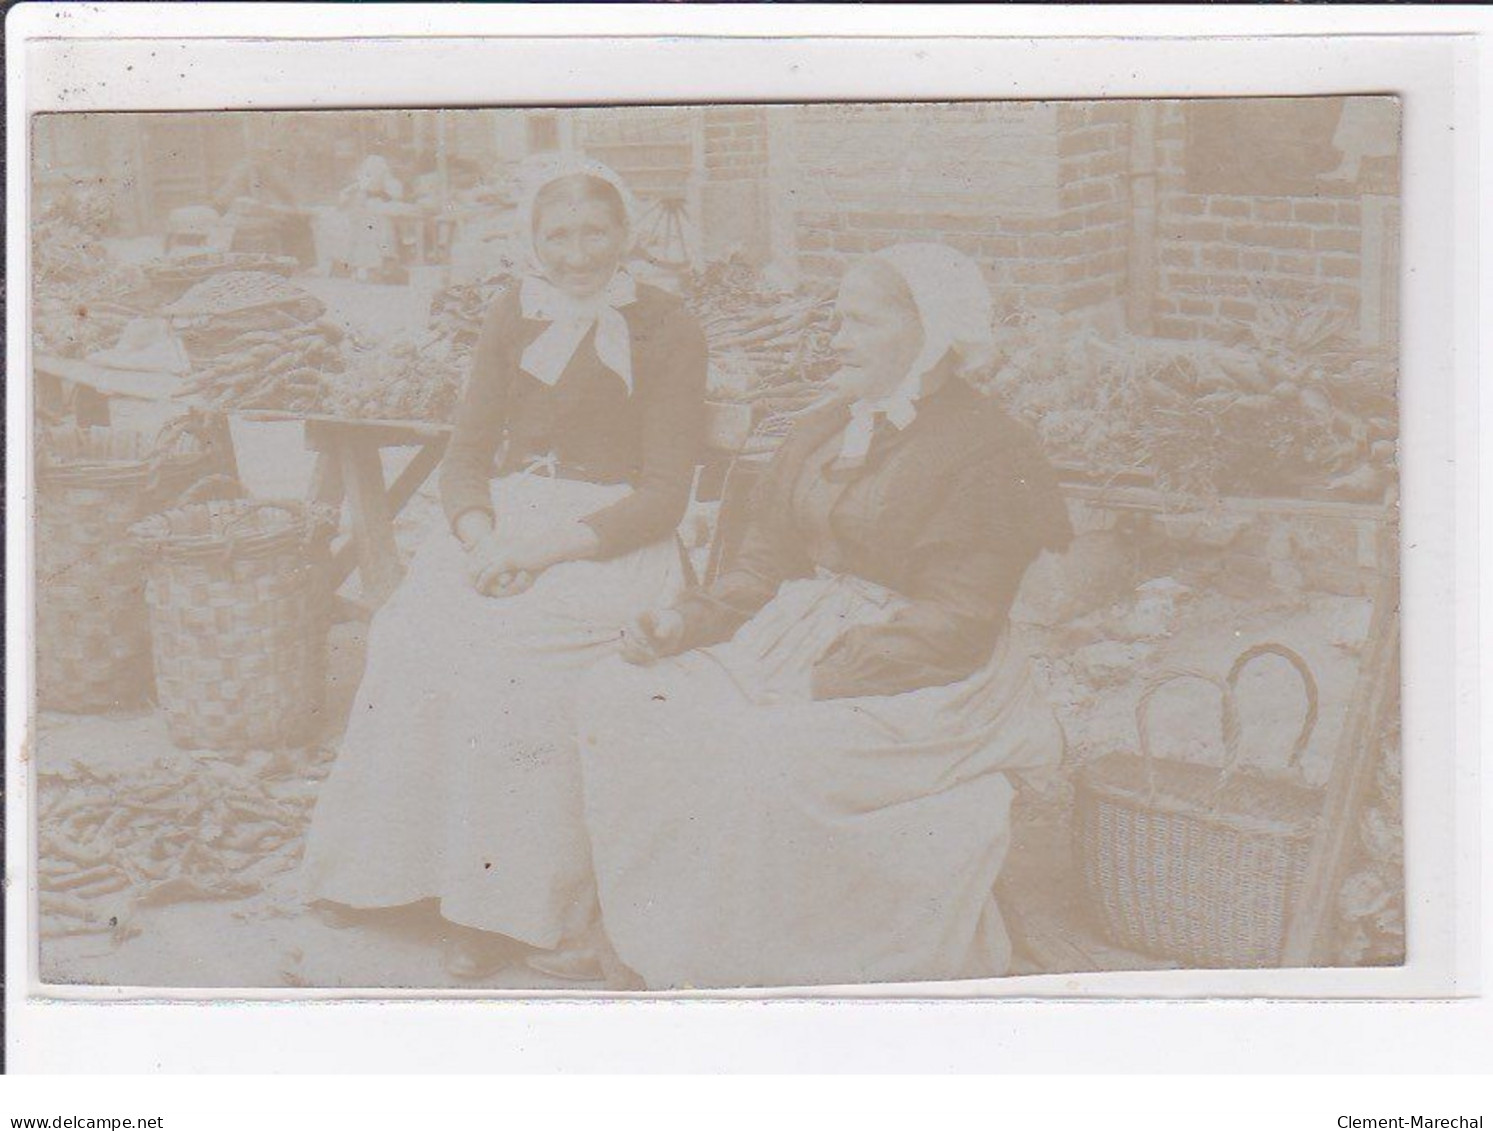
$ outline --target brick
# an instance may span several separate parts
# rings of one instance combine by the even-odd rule
[[[1361,249],[1361,236],[1357,231],[1342,229],[1318,229],[1313,232],[1313,245],[1317,250],[1359,253]]]
[[[1165,210],[1176,215],[1191,216],[1201,216],[1210,210],[1209,202],[1204,198],[1199,196],[1183,196],[1167,203]]]
[[[1178,339],[1188,339],[1200,336],[1200,329],[1189,319],[1170,317],[1156,319],[1156,333],[1162,337]]]
[[[979,256],[981,251],[981,241],[979,236],[969,233],[949,233],[947,234],[930,234],[935,240],[973,257]]]
[[[1054,261],[1032,262],[1018,262],[1014,272],[1017,282],[1023,284],[1055,284],[1061,281],[1061,265]]]
[[[1272,268],[1274,257],[1271,252],[1247,249],[1240,252],[1240,261],[1241,269],[1249,271],[1267,271]]]
[[[1283,225],[1231,225],[1227,231],[1227,238],[1234,242],[1248,245],[1289,249],[1309,249],[1311,245],[1311,230]]]
[[[1315,200],[1299,200],[1294,203],[1293,210],[1294,218],[1299,221],[1316,224],[1334,222],[1337,217],[1337,206],[1334,202]]]
[[[1128,218],[1129,210],[1127,205],[1117,200],[1108,203],[1091,205],[1073,211],[1064,217],[1065,223],[1073,223],[1081,226],[1100,225],[1123,222]]]
[[[1339,223],[1347,225],[1357,226],[1361,224],[1361,208],[1357,202],[1345,201],[1337,204],[1337,218]]]
[[[919,215],[903,213],[877,212],[851,214],[848,218],[849,227],[900,231],[917,230],[921,227]]]
[[[1060,262],[1061,278],[1064,283],[1070,285],[1083,282],[1095,276],[1096,272],[1090,260],[1084,259],[1071,259]]]
[[[1358,258],[1354,257],[1330,255],[1322,257],[1321,264],[1321,272],[1324,277],[1335,278],[1357,278],[1360,273],[1360,263]]]
[[[1216,197],[1208,200],[1208,211],[1209,215],[1227,218],[1245,218],[1251,216],[1251,205],[1249,201],[1228,197]]]
[[[829,230],[837,230],[843,227],[843,219],[840,214],[832,212],[805,212],[798,215],[797,221],[799,229],[810,228]]]
[[[799,228],[796,237],[797,245],[801,251],[814,251],[829,250],[833,245],[833,240],[830,232],[820,229],[807,229]]]
[[[1274,256],[1274,270],[1288,274],[1312,276],[1316,274],[1318,263],[1317,258],[1309,255],[1289,253],[1279,253]]]
[[[990,220],[983,216],[962,215],[951,213],[933,213],[922,215],[922,224],[928,228],[939,231],[983,232],[989,228]]]
[[[808,274],[816,276],[837,276],[842,272],[844,261],[840,256],[812,255],[799,256],[799,266],[801,270]]]
[[[1293,216],[1292,202],[1286,200],[1270,199],[1257,199],[1254,203],[1254,215],[1258,220],[1274,222],[1289,222]]]
[[[1050,233],[1040,233],[1023,238],[1020,242],[1020,254],[1028,258],[1048,258],[1060,254],[1062,242],[1058,236]]]
[[[1197,316],[1212,316],[1215,312],[1215,305],[1211,300],[1188,296],[1179,298],[1178,303],[1179,308],[1183,314]]]
[[[1062,289],[1054,284],[1035,284],[1027,283],[1018,288],[1018,296],[1016,306],[1036,310],[1060,310],[1062,301]]]
[[[1134,102],[1121,100],[1106,100],[1089,104],[1089,121],[1096,124],[1111,124],[1128,126],[1134,114]]]
[[[1058,154],[1060,158],[1078,157],[1108,149],[1115,145],[1113,127],[1088,127],[1083,129],[1062,134],[1058,137]]]
[[[833,235],[832,242],[834,250],[841,253],[860,254],[871,250],[871,243],[866,234],[853,232],[841,232]]]
[[[1009,216],[1000,218],[999,227],[1002,232],[1019,235],[1053,231],[1053,224],[1048,218],[1040,216]]]
[[[995,258],[1014,258],[1020,254],[1020,239],[1013,236],[987,235],[980,239],[980,250],[982,255]]]
[[[1240,263],[1239,252],[1233,248],[1209,246],[1202,249],[1200,256],[1200,263],[1205,268],[1234,271],[1239,269]]]
[[[1063,102],[1057,106],[1057,122],[1059,130],[1065,132],[1073,132],[1086,126],[1092,121],[1093,104],[1081,102]]]
[[[1220,315],[1247,321],[1251,321],[1258,316],[1258,308],[1254,303],[1230,298],[1220,300],[1219,307]]]
[[[1242,278],[1192,272],[1168,272],[1168,286],[1177,291],[1236,295],[1248,293],[1249,286],[1248,281]]]
[[[1063,308],[1068,311],[1077,310],[1102,304],[1115,297],[1118,289],[1116,280],[1095,280],[1068,289],[1063,298]]]
[[[1124,234],[1111,227],[1091,228],[1075,233],[1076,238],[1071,249],[1073,253],[1102,253],[1114,247],[1117,242],[1124,239]]]
[[[1225,226],[1223,222],[1214,220],[1192,220],[1182,225],[1182,230],[1186,238],[1201,242],[1222,241],[1225,237]]]

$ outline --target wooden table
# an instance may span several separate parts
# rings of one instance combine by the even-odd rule
[[[299,420],[304,426],[307,447],[318,454],[307,499],[340,510],[346,501],[350,525],[342,543],[333,551],[332,587],[339,590],[355,570],[360,576],[359,600],[344,602],[343,612],[366,616],[383,604],[402,578],[403,570],[394,538],[394,520],[440,463],[452,429],[449,425],[407,421],[352,420],[326,415],[249,411],[239,414],[243,419],[261,422]],[[384,448],[414,447],[418,451],[391,484],[385,480],[382,458]]]
[[[200,414],[203,431],[218,454],[214,470],[238,478],[238,465],[229,426],[230,416],[255,423],[301,422],[307,447],[318,455],[306,498],[341,510],[347,504],[348,525],[333,553],[332,588],[340,590],[355,571],[360,575],[357,599],[339,598],[340,614],[365,618],[385,601],[403,575],[394,537],[394,520],[441,461],[451,426],[409,421],[354,421],[327,415],[251,410],[221,412],[189,399],[171,396],[181,381],[175,374],[114,370],[80,360],[38,356],[34,364],[38,375],[72,384],[96,394],[104,407],[89,423],[107,424],[107,399],[121,397],[167,404]],[[388,447],[417,447],[414,458],[391,483],[385,482],[381,452]]]

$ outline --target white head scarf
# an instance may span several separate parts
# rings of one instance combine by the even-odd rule
[[[629,246],[635,229],[636,205],[630,190],[614,171],[598,162],[573,154],[555,153],[529,159],[520,168],[517,243],[523,276],[519,294],[523,318],[549,322],[549,326],[523,351],[521,369],[549,385],[555,385],[588,332],[595,326],[595,351],[604,366],[618,375],[632,392],[631,343],[627,322],[618,311],[636,300],[636,286],[631,276],[621,268],[598,294],[582,300],[567,295],[546,278],[534,239],[537,199],[544,187],[572,176],[591,176],[615,188],[624,206]]]
[[[909,288],[923,331],[924,341],[905,378],[890,393],[851,404],[851,422],[844,433],[839,461],[854,464],[866,458],[877,421],[882,416],[901,431],[915,419],[926,377],[951,353],[959,376],[976,370],[990,359],[993,347],[993,300],[979,267],[971,258],[953,249],[934,243],[906,243],[883,249],[871,257],[895,270]]]

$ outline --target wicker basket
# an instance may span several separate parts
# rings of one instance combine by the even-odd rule
[[[1136,708],[1140,755],[1113,754],[1088,765],[1078,775],[1075,827],[1087,890],[1113,942],[1129,949],[1204,967],[1260,967],[1280,964],[1289,915],[1302,883],[1321,811],[1322,793],[1302,780],[1299,762],[1318,720],[1317,682],[1299,654],[1279,644],[1262,644],[1241,654],[1224,681],[1198,672],[1174,672],[1149,685]],[[1265,654],[1282,657],[1292,664],[1306,688],[1306,713],[1284,775],[1237,769],[1240,729],[1234,689],[1244,668]],[[1161,687],[1181,678],[1201,679],[1220,690],[1225,759],[1221,768],[1160,759],[1151,755],[1148,706]]]
[[[54,428],[39,433],[36,484],[36,610],[38,703],[45,709],[84,713],[136,707],[149,696],[150,654],[141,557],[128,529],[143,516],[170,503],[207,471],[212,457],[184,417],[168,425],[153,441],[149,434],[120,428]]]
[[[147,557],[147,591],[158,694],[174,742],[183,747],[217,749],[291,746],[310,738],[320,720],[326,674],[326,643],[329,620],[328,546],[335,517],[329,509],[295,502],[235,500],[182,507],[141,521],[131,531]]]

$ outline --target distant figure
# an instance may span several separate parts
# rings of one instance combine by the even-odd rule
[[[311,224],[277,158],[267,148],[258,147],[234,166],[214,197],[214,205],[234,227],[232,250],[293,256],[303,267],[313,266],[316,258]]]
[[[397,261],[397,246],[394,225],[387,207],[403,198],[403,187],[382,155],[369,155],[359,167],[353,182],[343,190],[339,200],[348,220],[348,243],[343,260],[355,278],[367,281],[381,279],[391,264]]]

